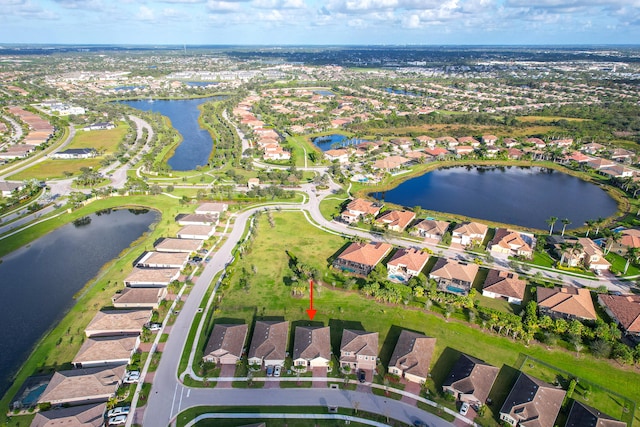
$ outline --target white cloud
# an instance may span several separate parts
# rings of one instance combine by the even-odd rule
[[[45,9],[38,4],[34,3],[30,0],[0,0],[0,6],[3,7],[3,11],[0,15],[0,20],[7,20],[16,16],[36,20],[56,20],[61,17],[53,11]]]
[[[236,2],[224,1],[210,0],[207,4],[207,8],[209,12],[214,13],[231,13],[238,12],[242,11],[242,6]]]
[[[136,15],[136,18],[143,21],[154,21],[156,18],[154,10],[146,6],[140,6]]]

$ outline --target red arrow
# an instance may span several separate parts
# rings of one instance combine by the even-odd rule
[[[310,287],[310,308],[306,310],[307,313],[311,321],[314,317],[317,311],[313,307],[313,281],[311,280],[309,281]]]

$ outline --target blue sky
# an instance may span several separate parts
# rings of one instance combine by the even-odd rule
[[[0,43],[211,44],[517,44],[640,44],[640,0],[330,0],[326,1],[304,0],[0,0]]]

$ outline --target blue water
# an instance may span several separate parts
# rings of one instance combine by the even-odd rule
[[[143,89],[146,87],[144,86],[119,86],[112,89],[119,91],[128,91],[138,89]]]
[[[188,86],[197,87],[204,87],[217,85],[220,83],[216,82],[207,82],[200,81],[196,82],[186,82],[184,83]]]
[[[446,288],[449,292],[460,294],[465,294],[466,292],[465,290],[449,285],[447,285]]]
[[[554,228],[563,227],[559,219],[568,218],[571,222],[566,229],[581,227],[585,221],[613,215],[617,210],[616,202],[600,187],[563,173],[537,167],[460,167],[440,169],[406,181],[390,191],[373,194],[376,198],[407,207],[420,206],[425,209],[463,215],[474,218],[540,229],[549,229],[546,220],[553,216],[559,218]]]
[[[169,118],[174,128],[182,135],[183,139],[176,149],[173,156],[168,161],[168,165],[175,171],[195,170],[197,166],[203,166],[207,165],[213,146],[213,141],[209,132],[201,128],[198,122],[200,114],[198,106],[208,101],[224,99],[224,97],[211,97],[207,98],[184,100],[145,100],[121,101],[125,104],[140,110],[157,112]]]
[[[102,212],[91,215],[79,226],[70,223],[3,257],[0,266],[0,340],[0,394],[1,396],[11,384],[10,378],[27,358],[35,345],[48,330],[57,324],[66,312],[75,304],[74,295],[84,287],[98,272],[104,264],[114,259],[137,238],[147,231],[158,215],[152,211],[131,211],[125,209]]]
[[[324,96],[334,96],[336,95],[332,92],[328,90],[316,90],[312,93]]]
[[[353,138],[348,138],[344,135],[340,134],[332,134],[314,138],[313,143],[324,152],[337,147],[344,147],[350,145],[356,145],[362,143],[367,141],[359,139]]]
[[[403,276],[399,275],[388,275],[389,279],[398,281],[399,282],[405,282],[406,280],[407,279]]]
[[[22,400],[22,404],[26,407],[30,407],[37,402],[38,399],[47,387],[48,383],[44,383],[29,392]]]
[[[384,89],[387,93],[391,93],[409,96],[418,97],[423,95],[420,93],[413,92],[397,89],[395,89],[388,87]]]

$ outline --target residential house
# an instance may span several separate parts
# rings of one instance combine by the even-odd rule
[[[0,192],[3,198],[4,197],[10,197],[14,191],[20,191],[24,188],[24,184],[16,182],[2,181],[0,181]]]
[[[510,159],[520,159],[524,154],[525,153],[521,150],[517,148],[508,148],[507,151],[507,157]]]
[[[389,156],[375,161],[372,165],[372,169],[383,170],[389,172],[397,170],[403,166],[413,161],[408,158],[400,156]]]
[[[98,337],[86,339],[72,361],[75,368],[89,368],[103,366],[124,365],[128,364],[132,356],[140,344],[139,336],[127,336],[119,337]]]
[[[15,144],[4,147],[0,153],[0,158],[7,159],[26,158],[31,152],[35,151],[36,147],[35,145],[27,144]]]
[[[439,258],[428,277],[434,279],[438,282],[437,288],[442,291],[459,295],[468,295],[479,269],[478,265],[474,263],[469,264],[445,258]]]
[[[97,155],[97,151],[92,148],[80,148],[76,149],[69,149],[62,151],[57,152],[50,155],[51,158],[60,159],[83,159],[92,158]]]
[[[293,354],[292,357],[293,361],[293,365],[299,369],[316,368],[328,368],[331,358],[330,327],[308,327],[298,326],[295,330]]]
[[[457,225],[452,232],[452,243],[461,244],[459,245],[467,246],[475,244],[481,244],[485,238],[489,228],[484,224],[473,222],[465,222]]]
[[[218,203],[206,202],[197,207],[194,214],[203,215],[211,215],[220,217],[228,208],[228,204],[224,203]]]
[[[374,217],[378,215],[382,206],[381,204],[363,199],[356,198],[348,203],[345,209],[341,214],[341,217],[345,222],[350,223],[356,222],[361,219],[367,216],[371,216]]]
[[[242,355],[248,330],[248,325],[244,324],[215,324],[205,349],[203,358],[204,362],[212,362],[218,365],[235,365],[240,359]]]
[[[411,149],[413,142],[410,138],[405,137],[401,137],[399,138],[395,138],[390,140],[389,142],[393,145],[397,152],[398,151],[407,151]]]
[[[578,238],[576,242],[580,245],[575,248],[569,248],[565,250],[564,255],[565,260],[568,265],[573,267],[577,266],[581,263],[588,269],[599,271],[605,271],[609,269],[610,264],[604,257],[602,249],[592,240],[588,238]]]
[[[626,422],[619,421],[595,408],[589,406],[581,402],[574,400],[572,405],[566,422],[565,427],[628,427]]]
[[[181,269],[185,267],[189,259],[190,254],[183,252],[146,252],[138,262],[137,260],[136,266],[142,268],[176,268]]]
[[[163,238],[163,240],[155,245],[155,250],[159,252],[178,252],[190,254],[198,251],[202,248],[204,241],[201,239],[189,239],[167,238]]]
[[[521,232],[503,228],[498,228],[493,239],[489,244],[488,247],[491,253],[495,255],[520,256],[527,258],[532,258],[533,254],[533,249],[535,242],[535,236],[531,233]]]
[[[436,138],[436,142],[441,145],[443,145],[449,148],[455,147],[459,144],[458,140],[450,136],[446,136],[442,137]]]
[[[423,151],[434,158],[439,159],[441,159],[445,157],[450,153],[447,149],[440,147],[436,147],[432,148],[429,148]]]
[[[104,414],[106,410],[106,403],[93,404],[67,407],[57,407],[53,409],[45,411],[38,411],[32,421],[29,427],[54,427],[58,426],[71,427],[102,427],[104,424]]]
[[[442,386],[444,392],[451,393],[458,401],[480,406],[485,404],[489,395],[491,389],[499,373],[499,369],[480,360],[463,353],[460,356],[444,381]]]
[[[343,148],[341,149],[334,149],[328,150],[324,152],[324,156],[328,161],[333,162],[337,162],[341,164],[345,164],[349,162],[349,151]]]
[[[550,140],[549,145],[555,146],[559,148],[566,149],[572,146],[574,142],[575,141],[571,138],[564,138],[562,139]]]
[[[526,282],[518,277],[517,273],[509,271],[502,271],[490,269],[483,285],[482,295],[486,297],[497,299],[504,299],[513,304],[521,304],[525,296],[526,286]]]
[[[545,314],[556,318],[560,317],[570,319],[596,320],[597,316],[591,297],[590,291],[585,288],[561,287],[548,288],[542,287],[538,287],[536,292],[538,308],[541,314]]]
[[[618,242],[613,241],[610,240],[606,242],[606,245],[611,248],[611,252],[614,252],[621,255],[626,255],[627,251],[631,248],[640,248],[640,229],[626,229],[621,231],[620,232],[620,241]]]
[[[99,368],[77,369],[56,372],[39,398],[37,403],[49,403],[52,405],[83,405],[92,403],[105,402],[114,396],[125,374],[126,366],[122,365],[117,367]]]
[[[628,178],[634,176],[634,170],[622,165],[617,164],[612,166],[599,169],[598,173],[602,175],[608,176],[611,178]]]
[[[144,308],[157,309],[160,303],[167,295],[167,287],[137,288],[125,287],[123,290],[115,294],[112,298],[112,303],[114,308],[131,308]]]
[[[279,145],[270,145],[265,148],[265,151],[263,155],[263,159],[268,160],[291,160],[291,153],[285,150]]]
[[[393,255],[391,259],[387,264],[388,276],[391,280],[396,280],[402,282],[408,281],[411,277],[419,275],[424,268],[430,256],[428,252],[424,250],[413,248],[399,248]]]
[[[559,412],[566,393],[564,390],[554,387],[538,379],[521,372],[505,401],[500,411],[500,420],[504,421],[512,426],[519,426],[553,427],[556,418]]]
[[[481,138],[481,142],[487,145],[493,145],[497,143],[498,139],[498,137],[494,135],[483,135]]]
[[[503,145],[508,148],[513,148],[520,144],[519,143],[516,139],[512,138],[504,138],[503,141]]]
[[[579,149],[587,154],[594,155],[603,150],[606,148],[604,145],[596,143],[587,143],[589,144],[585,144]]]
[[[407,211],[391,210],[385,212],[379,217],[374,221],[376,225],[381,228],[385,228],[392,231],[399,232],[404,231],[407,226],[412,222],[416,215],[413,211]]]
[[[213,236],[215,231],[215,227],[206,225],[188,225],[183,227],[178,231],[177,236],[180,239],[196,239],[205,240]]]
[[[131,272],[124,280],[125,286],[132,287],[166,287],[172,282],[180,277],[180,268],[139,268],[135,267]]]
[[[598,294],[598,301],[610,318],[616,321],[626,335],[640,338],[640,295],[618,295]]]
[[[546,143],[542,140],[538,138],[528,138],[524,141],[528,144],[532,144],[535,148],[539,149],[543,149],[546,147]]]
[[[289,325],[289,321],[256,321],[252,339],[248,354],[248,361],[249,365],[270,366],[283,366],[287,355],[287,345]]]
[[[381,242],[360,243],[354,242],[347,247],[333,262],[333,267],[339,269],[349,272],[365,276],[369,274],[382,259],[391,251],[392,247],[390,244]]]
[[[180,214],[176,219],[177,223],[182,226],[192,225],[196,225],[217,226],[219,219],[217,215],[201,214]]]
[[[88,338],[97,337],[131,335],[136,336],[140,334],[145,324],[149,322],[152,312],[151,310],[104,310],[97,313],[85,329],[85,333]]]
[[[435,243],[439,243],[444,235],[448,229],[450,224],[449,222],[430,219],[426,219],[417,223],[413,228],[409,234],[416,235],[422,237],[431,242]]]
[[[435,147],[436,142],[435,138],[425,135],[421,135],[415,138],[418,143],[423,146],[427,146],[431,148]]]
[[[458,138],[458,143],[462,145],[467,145],[473,147],[471,148],[476,148],[480,146],[481,145],[479,141],[474,138],[470,136],[464,136],[466,137],[462,137]]]
[[[458,157],[464,156],[473,153],[475,149],[471,146],[459,146],[461,145],[451,148],[451,151],[455,153]]]
[[[635,156],[635,152],[621,148],[616,148],[612,150],[611,149],[610,155],[611,159],[620,162],[631,162]]]
[[[84,127],[83,129],[84,131],[101,130],[108,130],[113,129],[116,127],[113,123],[109,122],[98,122]]]
[[[345,329],[344,328],[340,348],[340,365],[343,369],[348,366],[351,370],[351,372],[355,372],[359,370],[375,370],[377,360],[378,348],[378,333],[355,330]]]
[[[610,160],[596,157],[591,160],[587,162],[587,165],[594,169],[598,170],[610,167],[616,166],[616,163]]]
[[[402,330],[395,347],[389,363],[388,370],[389,373],[404,378],[409,381],[420,384],[424,384],[428,378],[433,354],[435,347],[436,339],[422,334],[405,330]]]

